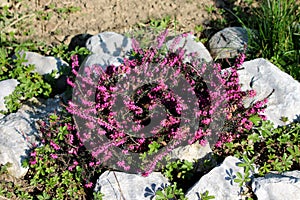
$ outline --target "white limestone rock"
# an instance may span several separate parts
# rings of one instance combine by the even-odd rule
[[[268,99],[267,107],[265,113],[268,119],[272,121],[276,126],[285,124],[279,119],[283,116],[288,118],[290,122],[294,120],[299,120],[300,112],[300,83],[268,61],[262,58],[257,59],[245,62],[242,66],[244,69],[238,71],[239,75],[240,82],[242,85],[242,90],[253,89],[258,93],[254,98],[248,99],[245,103],[246,107],[252,101],[261,100],[273,93]],[[272,93],[273,89],[275,91]]]
[[[182,48],[184,45],[185,55],[188,55],[192,53],[195,53],[194,58],[197,58],[203,61],[209,62],[212,61],[212,58],[209,52],[204,45],[200,42],[196,42],[195,40],[195,36],[191,34],[188,34],[186,38],[183,37],[180,41],[175,47],[175,49]],[[168,48],[170,48],[172,43],[174,42],[174,39],[171,39],[166,43]],[[190,60],[188,58],[184,61],[190,62]]]
[[[131,39],[120,34],[112,32],[104,32],[93,36],[88,39],[86,43],[86,46],[88,50],[95,54],[105,54],[116,57],[122,57],[126,55],[132,48],[131,49],[132,42],[131,44]]]
[[[83,62],[82,66],[87,67],[85,66],[94,67],[101,66],[103,70],[107,70],[105,69],[110,65],[119,66],[123,61],[123,59],[119,57],[109,56],[111,55],[101,53],[99,54],[92,54],[87,57]]]
[[[300,199],[300,171],[290,171],[292,172],[287,172],[280,174],[276,174],[272,173],[268,174],[264,177],[255,178],[253,181],[252,185],[252,189],[259,200],[293,200]]]
[[[156,191],[165,187],[169,184],[168,180],[160,173],[156,172],[151,173],[148,177],[144,177],[140,175],[123,173],[124,172],[106,171],[99,177],[96,185],[94,189],[95,192],[100,192],[104,195],[103,200],[123,199],[138,200],[148,200],[153,199]]]
[[[175,159],[186,160],[190,162],[192,162],[194,161],[202,158],[209,153],[213,152],[212,151],[209,145],[210,144],[203,146],[197,142],[193,144],[185,146],[181,146],[177,148],[176,148],[169,154],[172,159]]]
[[[60,111],[59,103],[60,101],[59,97],[54,99],[48,99],[45,104],[38,107],[30,107],[26,105],[22,106],[16,113],[12,113],[0,119],[0,164],[12,163],[12,166],[8,168],[9,174],[17,178],[21,178],[26,174],[28,169],[21,166],[23,159],[27,157],[29,152],[31,149],[33,144],[38,144],[38,134],[36,122],[37,120],[46,118],[49,113],[53,113],[55,110]]]
[[[247,30],[241,27],[229,27],[220,31],[213,35],[211,39],[209,41],[209,47],[211,55],[215,58],[219,59],[228,58],[232,58],[236,57],[239,53],[243,51],[245,46],[248,42],[248,37]]]
[[[50,74],[55,70],[57,71],[55,79],[59,77],[59,73],[61,70],[63,66],[68,66],[68,63],[59,58],[54,57],[50,56],[44,56],[34,52],[22,51],[21,50],[20,55],[21,55],[25,54],[25,58],[27,61],[23,63],[23,64],[27,66],[30,65],[35,65],[35,70],[34,68],[33,72],[37,72],[38,74],[43,75]]]
[[[209,195],[215,196],[215,200],[239,200],[241,197],[241,192],[246,188],[241,188],[238,183],[234,182],[234,180],[237,176],[237,171],[244,175],[244,168],[236,166],[242,161],[232,156],[226,158],[220,166],[216,167],[206,174],[186,193],[186,197],[190,200],[196,200],[200,199],[200,194],[201,194],[207,191],[209,192]]]
[[[0,89],[1,87],[0,94],[0,111],[7,111],[7,109],[5,105],[5,97],[8,96],[13,93],[13,92],[19,83],[20,82],[15,79],[6,79],[8,80],[0,81]]]

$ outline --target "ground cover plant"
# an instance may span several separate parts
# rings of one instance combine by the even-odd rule
[[[299,170],[300,164],[299,159],[300,155],[299,146],[300,123],[298,122],[292,123],[286,126],[274,128],[274,125],[269,121],[263,121],[258,118],[254,117],[250,120],[254,123],[253,129],[249,130],[247,135],[238,139],[238,141],[233,141],[224,145],[222,149],[215,149],[215,153],[224,154],[221,156],[232,155],[242,159],[249,164],[254,164],[258,166],[258,172],[260,176],[262,176],[272,171],[282,172],[290,170]],[[255,167],[252,167],[253,172]]]
[[[68,113],[50,115],[49,121],[41,121],[41,140],[43,145],[33,149],[27,162],[22,165],[31,167],[24,180],[12,180],[7,171],[8,164],[0,166],[0,198],[11,199],[99,199],[104,195],[100,193],[93,193],[93,187],[101,172],[109,169],[103,166],[92,156],[92,152],[83,145],[82,137],[78,133],[74,122]],[[241,166],[247,171],[254,170],[252,164],[259,166],[259,177],[273,170],[280,172],[288,170],[299,170],[299,136],[300,126],[298,122],[286,126],[275,128],[261,116],[257,114],[263,111],[265,100],[260,101],[248,108],[243,107],[242,100],[249,95],[255,95],[255,91],[241,92],[238,80],[237,72],[244,59],[242,55],[228,72],[219,77],[227,91],[225,96],[228,101],[224,109],[226,113],[226,120],[224,128],[220,134],[220,140],[214,150],[220,161],[230,154],[245,160]],[[200,97],[207,95],[205,84],[195,75],[193,69],[197,63],[183,65],[180,52],[168,52],[162,45],[161,49],[148,49],[136,48],[128,61],[127,66],[119,69],[112,65],[105,72],[108,76],[97,84],[103,83],[109,90],[111,85],[107,78],[117,78],[119,74],[126,75],[128,68],[134,69],[146,62],[159,62],[161,58],[166,57],[168,62],[174,61],[174,66],[181,64],[187,70],[185,75],[195,82],[194,85],[201,93]],[[166,187],[155,194],[156,199],[184,199],[185,183],[191,181],[191,175],[199,179],[201,175],[194,173],[192,163],[183,161],[168,162],[161,171],[171,180],[171,185]],[[76,73],[80,65],[74,57],[72,62],[71,56],[81,51],[87,53],[82,49],[71,53],[67,51],[67,47],[62,45],[54,48],[38,47],[36,43],[26,43],[19,45],[17,40],[8,40],[6,35],[2,44],[2,61],[7,68],[15,65],[9,57],[22,47],[36,51],[43,49],[51,55],[58,55],[69,61]],[[172,140],[167,129],[152,140],[147,140],[139,144],[137,139],[127,133],[127,139],[122,141],[122,137],[115,137],[113,132],[107,133],[108,137],[120,141],[119,147],[123,148],[133,146],[132,151],[145,155],[150,155],[161,149]],[[142,95],[142,100],[135,98],[135,104],[129,104],[136,118],[142,121],[150,115],[149,107],[156,103],[146,95]],[[32,67],[26,68],[22,65],[22,58],[18,58],[16,70],[28,78],[33,75],[31,80],[38,81],[45,81],[40,77],[31,73]],[[148,87],[139,88],[146,94],[155,94],[162,99],[166,94],[166,90],[160,89],[157,84],[154,88]],[[168,107],[169,117],[167,121],[172,121],[172,116],[180,119],[180,114],[176,108],[176,102],[169,101]],[[202,129],[208,131],[211,114],[205,115],[201,112]],[[205,143],[206,133],[197,132],[193,141]],[[245,176],[238,176],[235,181],[243,185],[247,184],[250,180],[246,172]],[[198,198],[205,199],[214,199],[207,191],[203,191]],[[100,106],[108,102],[103,96],[99,95],[97,102]],[[0,77],[4,80],[9,76],[5,71]],[[200,108],[204,111],[210,107],[209,103]],[[160,26],[158,22],[152,20],[152,26]],[[219,72],[220,66],[215,64],[215,73]],[[105,116],[105,109],[97,111]],[[174,124],[170,124],[170,128],[176,128],[176,120]],[[18,79],[16,71],[11,72]],[[126,168],[126,165],[120,162],[120,166]],[[168,17],[163,22],[171,22]],[[205,68],[202,62],[198,67]],[[231,139],[225,141],[223,137]],[[165,28],[165,24],[160,25]],[[144,175],[151,172],[147,171]]]

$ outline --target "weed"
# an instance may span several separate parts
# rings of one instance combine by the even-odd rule
[[[205,11],[209,14],[214,14],[212,13],[216,12],[217,9],[216,8],[214,5],[205,5]]]

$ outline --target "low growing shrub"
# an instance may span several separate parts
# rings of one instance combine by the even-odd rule
[[[80,138],[83,143],[102,164],[116,169],[134,172],[139,172],[146,176],[154,170],[166,157],[171,150],[179,145],[199,142],[204,145],[208,142],[219,147],[228,142],[240,137],[252,128],[253,124],[250,118],[254,115],[264,118],[262,114],[266,100],[262,100],[254,103],[248,107],[244,107],[243,102],[244,97],[255,95],[255,91],[241,91],[237,72],[246,57],[242,54],[238,57],[235,64],[229,70],[221,71],[221,65],[201,62],[194,54],[187,55],[183,48],[178,47],[179,40],[184,40],[187,34],[179,35],[170,46],[163,45],[168,31],[164,31],[157,39],[157,44],[145,49],[140,48],[138,42],[133,39],[133,49],[130,56],[124,60],[120,66],[85,66],[80,68],[75,56],[72,65],[76,80],[69,79],[69,83],[73,88],[73,99],[69,102],[68,110],[74,117]],[[154,118],[163,119],[149,130],[145,130]],[[165,108],[157,111],[160,107]],[[166,115],[160,116],[162,112]]]

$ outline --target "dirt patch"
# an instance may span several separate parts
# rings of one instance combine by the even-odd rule
[[[18,19],[19,26],[23,28],[19,38],[23,40],[29,39],[37,41],[44,41],[49,44],[54,43],[69,42],[71,38],[75,35],[87,33],[94,34],[105,31],[112,31],[120,33],[128,32],[133,26],[140,22],[147,22],[150,18],[158,19],[166,16],[170,16],[172,20],[177,20],[179,25],[175,28],[180,32],[193,31],[196,25],[205,25],[212,16],[213,12],[209,14],[207,11],[209,7],[230,7],[233,1],[227,0],[167,0],[163,1],[155,0],[150,1],[132,0],[74,0],[70,1],[48,0],[24,0],[20,2],[6,0],[8,4],[15,6],[10,12],[17,12],[22,13],[22,19]]]

